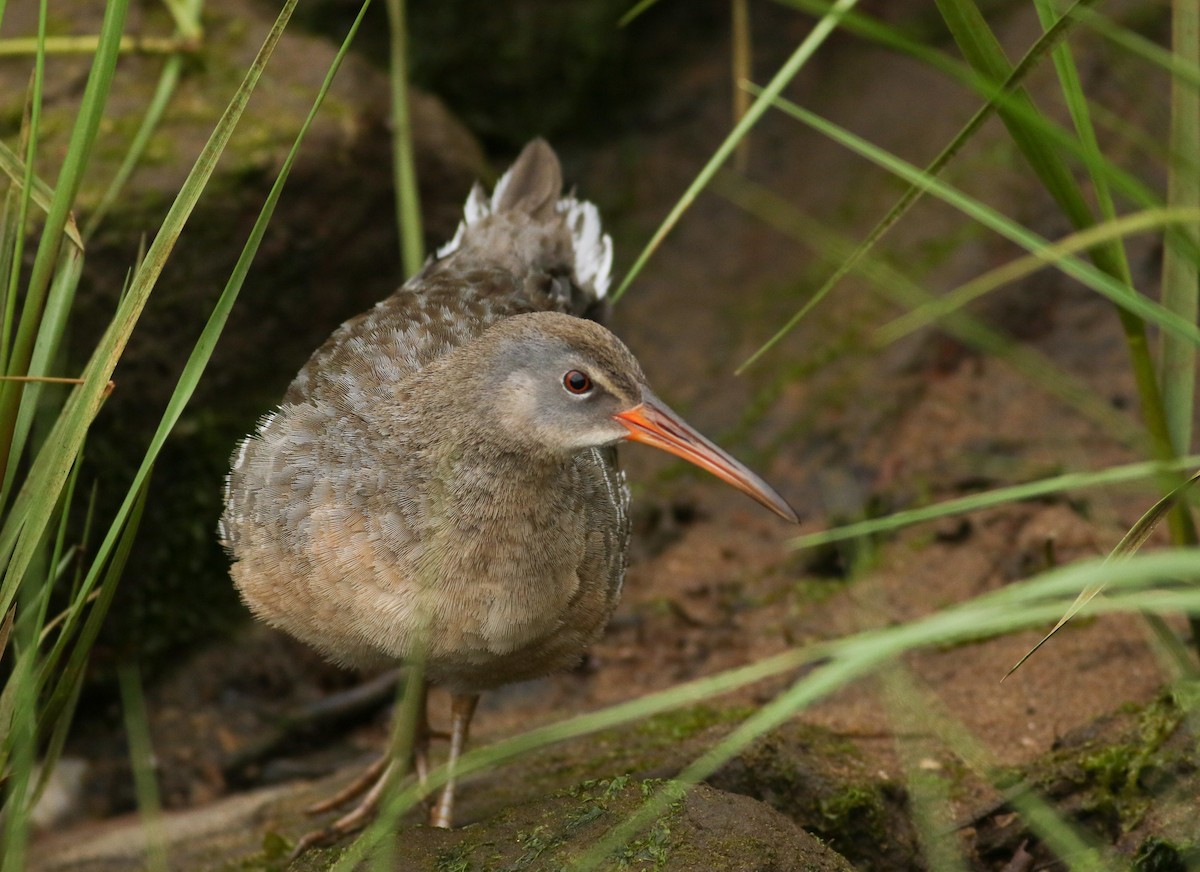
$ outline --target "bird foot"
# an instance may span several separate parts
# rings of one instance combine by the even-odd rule
[[[327,826],[310,831],[300,838],[290,856],[292,861],[312,847],[326,845],[362,829],[377,811],[385,788],[392,773],[391,758],[385,754],[348,786],[330,798],[305,809],[307,814],[319,814],[337,807],[365,793],[361,801],[350,811]]]
[[[361,801],[350,811],[327,826],[307,833],[301,837],[290,856],[294,859],[313,846],[328,844],[362,829],[378,810],[385,789],[397,772],[396,760],[391,754],[385,754],[374,762],[356,779],[332,796],[305,809],[307,814],[322,814],[344,805],[361,796]],[[410,763],[419,783],[424,788],[430,771],[428,753],[430,739],[444,737],[450,740],[449,777],[429,811],[429,825],[449,829],[452,825],[455,789],[454,766],[466,743],[469,724],[478,699],[478,695],[454,695],[452,699],[452,728],[447,735],[430,730],[425,716],[423,700]]]
[[[376,760],[359,776],[344,788],[333,795],[304,809],[305,814],[312,815],[322,814],[339,807],[360,796],[382,780],[381,776],[387,768],[391,758],[386,752]]]

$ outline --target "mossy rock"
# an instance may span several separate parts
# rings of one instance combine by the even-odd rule
[[[1143,706],[1127,706],[1066,734],[1049,753],[1031,764],[1010,771],[999,780],[1007,792],[1036,791],[1097,844],[1110,845],[1138,868],[1200,868],[1200,831],[1196,824],[1195,798],[1200,792],[1200,752],[1184,712],[1170,692]],[[1022,843],[1038,863],[1055,861],[1053,857],[1006,801],[982,811],[971,823],[975,853],[980,862],[989,863],[1011,857]]]
[[[490,820],[455,831],[441,831],[420,827],[398,833],[393,849],[394,868],[425,872],[518,872],[562,869],[584,857],[615,827],[627,820],[660,790],[679,789],[675,783],[621,777],[585,783],[509,809]],[[600,868],[648,872],[783,872],[851,870],[851,864],[781,814],[756,801],[701,785],[679,796],[641,830],[599,858]],[[315,863],[297,863],[294,869],[316,871],[327,867],[314,857]]]
[[[390,151],[387,76],[353,54],[347,58],[303,146],[237,305],[195,396],[160,455],[139,537],[92,661],[100,667],[134,656],[150,669],[176,660],[179,647],[217,636],[228,623],[243,618],[215,535],[222,485],[234,443],[274,404],[305,359],[340,322],[388,295],[400,282]],[[332,61],[337,45],[292,27],[285,32],[226,150],[169,260],[114,376],[115,388],[89,436],[80,491],[97,482],[100,535],[121,499],[211,307],[228,279],[259,209]],[[88,244],[64,373],[79,371],[106,326],[143,241],[153,235],[274,20],[274,12],[236,0],[215,0],[204,5],[205,38],[189,61],[147,153],[111,212]],[[436,99],[418,92],[411,99],[427,236],[440,241],[452,234],[470,183],[487,172],[479,145]],[[82,225],[101,198],[154,92],[164,60],[157,55],[122,55],[76,215]],[[39,170],[52,184],[91,61],[88,57],[55,55],[48,59]],[[32,58],[16,58],[0,63],[0,122],[10,136],[20,118]],[[56,5],[52,33],[97,33],[105,5],[82,1]],[[164,36],[172,32],[165,5],[153,4],[130,12],[128,34]],[[37,5],[17,5],[4,18],[7,36],[32,33]]]
[[[860,750],[851,742],[822,728],[793,720],[753,744],[707,779],[709,783],[724,790],[748,795],[767,803],[831,845],[861,869],[884,870],[920,868],[919,846],[909,815],[906,791],[901,784],[882,777],[868,765]]]
[[[642,799],[726,736],[751,712],[746,708],[699,705],[555,745],[460,783],[455,816],[462,827],[449,833],[422,827],[423,815],[415,809],[399,823],[398,849],[405,850],[405,870],[455,868],[453,862],[468,862],[471,869],[556,869],[555,861],[591,844],[595,835],[627,816]],[[801,833],[808,823],[789,811],[800,801],[780,802],[781,793],[759,803],[751,794],[749,770],[772,759],[760,743],[732,761],[711,781],[735,787],[729,792],[705,784],[626,846],[630,851],[625,869],[654,869],[659,857],[666,857],[664,869],[712,869],[756,869],[849,868],[830,851],[815,851],[816,840]],[[366,761],[358,761],[335,775],[314,782],[275,786],[233,796],[205,808],[167,814],[164,824],[170,855],[179,869],[279,869],[291,843],[313,827],[329,820],[306,817],[301,810],[333,793],[358,774]],[[806,744],[789,752],[791,770],[812,773],[803,787],[793,780],[791,789],[815,791],[809,800],[825,814],[836,811],[844,821],[856,820],[857,802],[837,803],[860,792],[877,793],[854,747],[821,728],[794,724],[762,740],[782,751],[800,735]],[[114,825],[100,836],[61,834],[43,844],[40,869],[89,872],[118,867],[137,857],[144,834],[138,821]],[[324,869],[347,849],[345,843],[307,855],[299,869]],[[796,857],[834,857],[834,865],[790,866],[785,848],[797,850]],[[523,866],[515,865],[535,841],[544,849]],[[723,859],[720,866],[706,866],[702,861],[709,855]],[[765,770],[757,781],[764,784],[776,776]],[[907,833],[907,821],[886,825]],[[821,819],[826,832],[836,832],[828,818]],[[855,844],[858,854],[877,849]],[[750,846],[749,854],[730,853]]]
[[[419,824],[398,824],[386,868],[417,872],[538,872],[561,869],[587,854],[613,829],[637,813],[650,798],[665,790],[672,800],[645,825],[600,858],[600,869],[645,872],[846,872],[853,868],[845,859],[780,813],[752,799],[699,785],[681,795],[675,782],[620,777],[586,782],[506,809],[487,820],[452,830],[435,829]],[[344,857],[351,844],[311,850],[290,862],[291,842],[270,828],[269,801],[257,802],[242,800],[246,811],[253,811],[256,827],[268,827],[258,849],[238,857],[233,846],[246,843],[247,831],[228,818],[194,812],[168,816],[164,823],[173,869],[236,872],[324,872]],[[93,838],[104,846],[104,857],[82,845],[63,845],[55,855],[34,857],[34,869],[44,872],[69,869],[79,872],[137,868],[145,850],[145,831],[129,823]],[[372,869],[369,854],[355,868]],[[208,825],[214,821],[227,829],[224,833]],[[171,836],[187,834],[191,840],[174,840]]]

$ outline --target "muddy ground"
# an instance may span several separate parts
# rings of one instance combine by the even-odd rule
[[[791,528],[739,495],[651,450],[624,448],[621,458],[633,485],[637,528],[625,594],[609,629],[578,670],[484,695],[472,730],[475,745],[744,664],[808,643],[920,617],[1059,564],[1104,554],[1155,498],[1146,488],[1072,493],[913,528],[860,547],[796,551],[794,537],[838,523],[1068,470],[1097,469],[1142,458],[1139,449],[1002,363],[932,329],[879,349],[873,331],[901,311],[863,280],[848,279],[742,378],[730,374],[829,274],[826,247],[786,234],[713,192],[700,198],[616,308],[613,325],[637,354],[657,391],[694,424],[755,466],[802,512],[801,528]],[[278,737],[279,722],[360,681],[276,633],[249,624],[192,655],[146,691],[163,805],[172,811],[213,808],[246,790],[295,785],[359,765],[387,741],[387,710],[382,704],[262,748]],[[1118,616],[1076,622],[1008,682],[998,679],[1043,633],[1042,628],[904,658],[910,671],[1003,767],[1029,766],[1104,715],[1158,699],[1167,680],[1139,617]],[[562,139],[567,178],[598,203],[617,239],[618,265],[625,266],[728,130],[730,88],[723,43],[714,42],[710,56],[694,58],[642,108],[641,123],[603,140]],[[916,162],[930,158],[976,107],[976,98],[934,73],[849,38],[835,38],[790,90],[792,98]],[[1136,398],[1119,324],[1109,303],[1055,275],[1043,274],[994,295],[973,313],[1052,360],[1120,418],[1136,425]],[[751,141],[747,176],[833,232],[859,239],[895,199],[898,185],[833,144],[780,116],[768,116]],[[863,770],[903,794],[905,753],[932,771],[957,772],[963,764],[923,729],[920,716],[889,708],[876,680],[863,680],[798,714],[795,722],[850,745]],[[945,208],[921,205],[887,237],[885,255],[923,287],[937,294],[1015,255],[1014,251]],[[116,705],[85,713],[67,754],[88,764],[84,805],[36,847],[50,865],[106,826],[95,822],[135,807]],[[1049,237],[1066,231],[994,121],[947,173],[952,180]],[[999,807],[996,789],[966,777],[955,781],[950,819],[966,822],[958,838],[976,868],[1028,868],[1014,844],[984,851],[973,816]],[[765,79],[806,30],[805,20],[774,11],[758,21],[756,72]],[[1125,111],[1137,108],[1124,75],[1095,45],[1083,72],[1097,98]],[[743,713],[773,698],[794,676],[783,676],[708,702],[719,711]],[[501,775],[512,802],[542,797],[536,762],[517,761]],[[465,786],[460,809],[464,825],[496,814],[486,778]],[[1158,252],[1150,242],[1133,244],[1134,270],[1142,287],[1155,286]],[[1017,47],[1031,39],[1034,18],[1017,9],[999,18],[1004,37]],[[920,868],[923,861],[903,852],[857,860],[868,868]],[[1147,831],[1135,822],[1112,838],[1127,855],[1143,847]],[[590,772],[590,777],[672,773],[641,763]],[[296,817],[268,817],[288,839],[304,829]],[[437,691],[430,700],[435,725],[445,717],[446,699]],[[1155,107],[1139,108],[1153,126]]]

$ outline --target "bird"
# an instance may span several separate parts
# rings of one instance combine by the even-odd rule
[[[457,231],[400,290],[336,329],[294,378],[281,401],[234,450],[219,529],[239,594],[254,616],[306,643],[339,665],[362,668],[421,660],[424,682],[450,691],[449,778],[430,810],[430,825],[451,827],[455,792],[454,767],[465,746],[476,702],[483,691],[572,668],[604,630],[621,594],[630,537],[629,490],[616,458],[616,444],[631,440],[670,452],[718,476],[793,524],[798,515],[771,486],[688,424],[654,393],[636,357],[602,322],[608,311],[613,252],[595,205],[563,191],[561,164],[543,138],[529,142],[489,196],[477,182],[470,192]],[[359,829],[376,813],[384,786],[402,764],[384,755],[350,786],[310,811],[325,812],[363,797],[357,806],[327,827],[304,836],[301,845],[330,841]],[[423,690],[411,765],[423,783],[428,770],[429,730]]]

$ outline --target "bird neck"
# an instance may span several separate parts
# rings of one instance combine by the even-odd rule
[[[420,418],[408,432],[423,434],[420,452],[436,478],[462,495],[478,488],[493,496],[503,482],[512,482],[511,491],[519,491],[522,485],[539,486],[563,473],[573,462],[571,455],[553,451],[534,440],[522,438],[505,426],[500,413],[490,407],[491,398],[468,379],[460,378],[456,371],[442,371],[436,364],[427,369],[412,387],[412,394],[402,401],[407,408],[419,410]]]
[[[490,500],[499,495],[498,489],[524,493],[523,488],[540,488],[562,475],[571,465],[572,457],[546,451],[535,444],[515,441],[501,429],[476,426],[458,432],[433,447],[433,453],[456,487],[466,490],[478,487]]]

